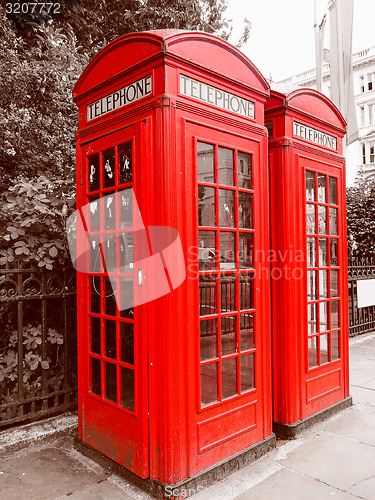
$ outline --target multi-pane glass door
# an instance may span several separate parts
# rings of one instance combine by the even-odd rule
[[[255,305],[254,300],[254,243],[253,200],[254,192],[252,162],[252,155],[248,152],[204,141],[196,141],[196,160],[198,176],[198,231],[199,253],[199,305],[200,327],[200,378],[201,408],[211,406],[247,393],[255,388],[256,344],[254,326]]]

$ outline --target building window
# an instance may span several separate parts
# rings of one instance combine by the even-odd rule
[[[360,78],[360,86],[361,92],[364,92],[365,91],[364,82],[364,75],[361,75]]]
[[[369,106],[368,104],[369,116],[369,125],[372,125],[374,122],[374,104],[370,104]]]
[[[360,110],[360,114],[361,126],[364,126],[365,124],[365,111],[364,106],[360,106],[359,108]]]
[[[366,163],[366,148],[365,144],[362,144],[362,157],[363,165],[367,164]]]
[[[369,146],[370,152],[370,163],[375,163],[375,142],[371,142]]]
[[[370,91],[374,89],[375,89],[375,72],[373,72],[367,75],[368,79],[368,90]]]

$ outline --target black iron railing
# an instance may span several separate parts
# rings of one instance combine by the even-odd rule
[[[357,281],[362,280],[375,279],[375,258],[361,258],[349,256],[348,265],[349,293],[349,335],[354,336],[375,330],[375,306],[373,306],[358,308],[357,291]]]

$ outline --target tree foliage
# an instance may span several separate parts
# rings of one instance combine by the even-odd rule
[[[347,189],[347,211],[348,239],[349,251],[355,256],[363,257],[370,256],[375,256],[375,201],[375,180],[360,180],[356,186]]]

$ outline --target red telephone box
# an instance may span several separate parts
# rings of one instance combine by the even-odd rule
[[[342,152],[342,138],[345,132],[345,122],[338,110],[324,95],[312,89],[299,89],[286,95],[273,91],[266,105],[265,119],[269,134],[269,154],[271,217],[271,235],[273,339],[274,429],[280,437],[292,437],[305,427],[331,413],[351,404],[348,380],[348,290],[345,195],[345,167]]]
[[[86,452],[95,449],[146,481],[154,494],[161,494],[160,486],[173,485],[205,471],[198,481],[214,481],[211,466],[225,462],[221,477],[275,444],[272,429],[269,249],[269,211],[267,157],[267,131],[264,125],[264,105],[270,89],[262,75],[240,51],[215,36],[196,32],[158,31],[125,35],[106,46],[86,68],[73,91],[79,110],[79,130],[77,134],[77,192],[80,268],[78,274],[79,306],[79,447]]]

